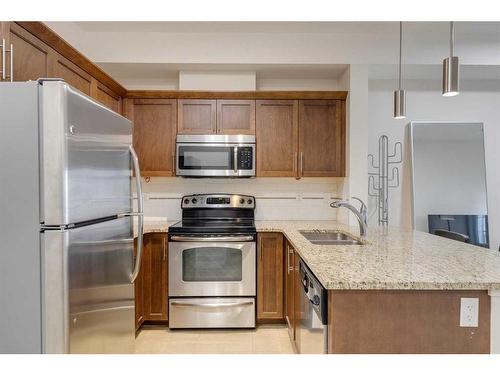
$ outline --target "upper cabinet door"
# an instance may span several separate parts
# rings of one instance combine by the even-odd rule
[[[91,95],[91,76],[66,58],[55,52],[50,55],[49,76],[52,77],[61,78],[73,87],[87,95]]]
[[[93,80],[93,85],[91,88],[91,96],[104,105],[109,108],[118,113],[121,113],[122,108],[121,103],[121,98],[111,90],[107,87],[94,79]]]
[[[181,99],[178,102],[178,134],[216,134],[216,100],[205,100]]]
[[[49,53],[53,51],[45,44],[19,26],[11,22],[2,23],[6,29],[9,28],[9,33],[10,41],[13,45],[14,51],[14,62],[13,71],[14,81],[21,81],[34,80],[45,77],[49,77],[48,67],[49,65]],[[7,55],[6,66],[6,73],[10,74],[10,55]]]
[[[338,177],[345,176],[345,134],[344,111],[344,102],[340,100],[299,100],[299,175],[302,177]]]
[[[217,100],[217,134],[249,134],[251,135],[255,134],[255,100]]]
[[[297,153],[298,131],[298,101],[294,100],[258,100],[256,103],[256,131],[257,153],[257,176],[266,176],[293,177],[297,175]]]
[[[170,176],[174,175],[175,133],[177,121],[177,101],[173,99],[136,99],[132,100],[128,99],[125,108],[125,114],[133,123],[133,144],[138,156],[142,176],[148,177],[153,176]]]

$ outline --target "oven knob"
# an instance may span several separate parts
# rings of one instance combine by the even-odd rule
[[[187,199],[184,199],[184,204],[187,204],[185,205],[189,204],[189,199],[185,198]]]
[[[312,301],[313,304],[315,305],[319,305],[320,303],[320,299],[318,295],[314,295]]]
[[[253,202],[253,200],[252,199],[248,199],[247,202],[248,204],[252,204]]]
[[[239,202],[240,204],[244,204],[245,200],[242,198],[240,198]]]
[[[197,202],[197,199],[196,198],[192,198],[191,202],[194,204],[198,203]]]

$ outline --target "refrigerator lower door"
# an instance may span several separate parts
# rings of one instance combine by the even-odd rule
[[[133,265],[133,245],[132,222],[130,217],[122,218],[64,231],[45,231],[42,235],[42,329],[43,352],[48,353],[133,353],[135,336],[134,289],[130,281]]]
[[[48,226],[55,226],[81,222],[132,211],[131,188],[131,158],[129,147],[132,142],[132,125],[130,121],[76,90],[62,81],[56,82],[45,82],[40,86],[41,116],[40,126],[41,150],[41,183],[42,203],[41,222]]]

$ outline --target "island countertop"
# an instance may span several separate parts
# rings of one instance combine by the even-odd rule
[[[358,227],[348,226],[335,221],[256,221],[257,232],[282,232],[326,289],[374,290],[389,289],[448,290],[483,290],[500,289],[500,253],[495,251],[443,238],[423,232],[393,227],[383,227],[369,228],[366,245],[313,245],[298,230],[318,229],[323,230],[339,230],[356,236],[359,232]]]
[[[337,290],[388,290],[392,289],[405,290],[487,290],[500,289],[500,253],[495,251],[443,238],[423,232],[394,227],[383,227],[369,228],[366,245],[314,245],[299,233],[299,230],[338,230],[358,237],[359,230],[358,226],[348,226],[335,221],[314,221],[310,220],[296,221],[262,221],[256,220],[257,232],[280,232],[286,237],[307,265],[326,289]],[[145,217],[144,233],[159,232],[168,233],[168,226],[176,222]]]

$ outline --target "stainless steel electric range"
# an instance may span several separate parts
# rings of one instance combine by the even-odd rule
[[[169,300],[169,328],[255,328],[256,266],[256,230],[254,222],[255,198],[251,196],[227,194],[198,194],[182,197],[182,221],[169,227],[169,282],[168,286]]]

